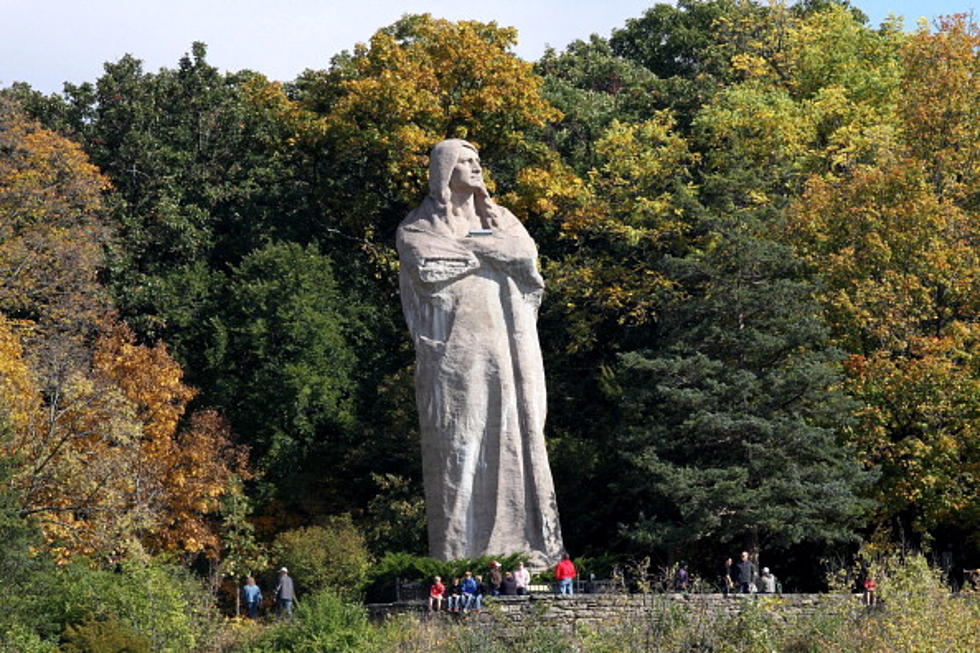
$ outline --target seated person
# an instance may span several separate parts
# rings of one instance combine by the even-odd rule
[[[429,611],[433,611],[434,608],[437,611],[441,609],[442,602],[445,591],[445,586],[443,585],[439,576],[435,576],[434,581],[430,588],[428,605]]]
[[[459,578],[454,578],[451,586],[447,591],[447,610],[451,612],[457,612],[461,610],[463,598],[462,594],[461,581]]]
[[[472,575],[471,571],[466,571],[461,585],[462,601],[462,610],[465,612],[471,609],[479,610],[481,606],[481,597],[479,593],[479,585]]]
[[[500,594],[506,596],[517,596],[517,582],[512,572],[508,571],[505,573],[501,583],[501,587]]]

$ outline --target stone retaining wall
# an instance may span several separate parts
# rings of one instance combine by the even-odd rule
[[[448,613],[428,615],[426,602],[414,601],[368,605],[369,616],[375,620],[382,620],[395,615],[407,615],[451,619],[464,619],[478,623],[511,624],[515,626],[529,620],[535,623],[552,625],[563,630],[569,630],[580,624],[591,627],[640,618],[654,618],[679,610],[709,621],[739,612],[749,603],[762,606],[778,619],[813,610],[821,601],[842,600],[841,595],[814,594],[748,595],[734,594],[727,596],[720,594],[670,594],[583,594],[571,596],[558,596],[551,594],[516,597],[496,597],[479,613],[460,615]],[[855,606],[859,605],[860,594],[853,596]]]

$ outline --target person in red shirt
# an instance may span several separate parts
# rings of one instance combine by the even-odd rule
[[[864,599],[865,605],[872,606],[876,605],[876,581],[870,576],[868,576],[863,583],[864,589]]]
[[[559,594],[573,595],[573,580],[577,574],[576,569],[570,558],[568,553],[564,553],[560,562],[556,565],[555,572],[555,577],[559,583]]]
[[[434,582],[430,588],[428,608],[430,612],[434,609],[437,611],[441,610],[441,605],[446,587],[441,582],[441,578],[438,576],[434,576]]]

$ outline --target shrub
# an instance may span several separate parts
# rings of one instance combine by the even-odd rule
[[[257,643],[246,647],[245,651],[292,651],[296,652],[347,651],[364,650],[372,638],[374,630],[368,621],[366,610],[361,605],[352,603],[331,589],[325,589],[298,600],[292,618],[275,624],[260,637]]]
[[[55,643],[44,640],[40,635],[31,628],[22,624],[12,624],[0,636],[0,651],[15,651],[19,653],[58,653],[59,649]]]
[[[126,624],[113,617],[101,621],[91,616],[78,626],[68,626],[65,633],[65,644],[62,650],[66,653],[118,653],[122,651],[129,653],[150,653],[152,649],[150,640],[146,637],[135,632]]]
[[[298,590],[304,593],[313,593],[328,588],[350,597],[359,597],[367,584],[372,561],[363,536],[354,526],[349,516],[333,517],[324,526],[313,526],[286,531],[278,535],[273,546],[273,552],[279,565],[288,567]]]
[[[57,574],[52,591],[38,607],[67,630],[93,622],[108,622],[117,621],[133,632],[148,639],[153,651],[180,651],[191,650],[211,636],[211,630],[217,628],[218,617],[213,609],[211,595],[184,568],[153,561],[128,561],[117,571],[92,568],[80,558]]]

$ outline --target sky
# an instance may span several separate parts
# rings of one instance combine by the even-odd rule
[[[147,72],[174,66],[196,40],[208,44],[208,62],[225,71],[252,69],[280,82],[293,79],[304,70],[327,68],[332,55],[366,41],[379,28],[390,24],[406,13],[428,13],[453,20],[475,19],[519,28],[518,56],[536,61],[548,45],[561,50],[569,43],[596,33],[605,36],[656,3],[651,0],[427,0],[0,0],[0,88],[21,80],[46,93],[61,91],[63,82],[94,82],[102,73],[102,64],[128,53],[142,60]],[[919,15],[930,19],[939,14],[975,11],[979,0],[851,0],[877,25],[890,13],[906,17],[906,26],[914,26]]]

